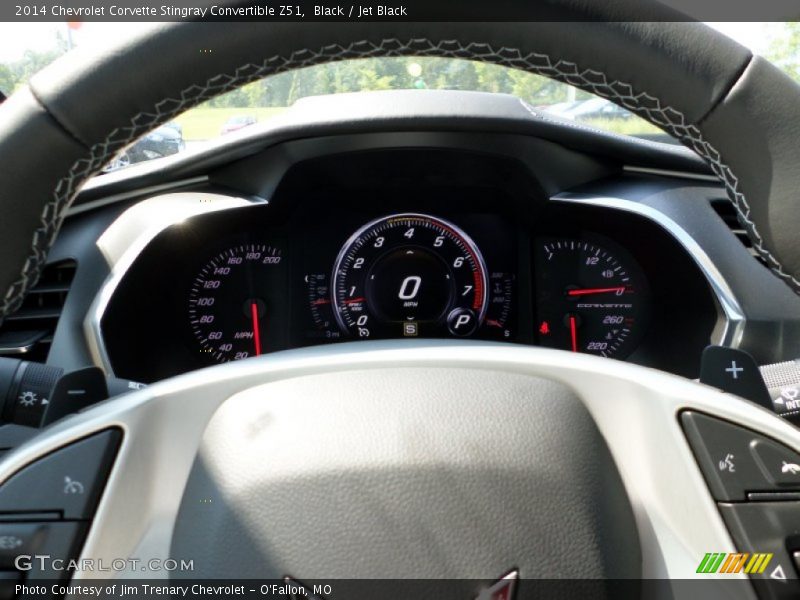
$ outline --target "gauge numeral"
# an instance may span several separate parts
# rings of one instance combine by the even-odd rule
[[[360,269],[363,267],[365,260],[364,258],[357,258],[354,263],[353,268],[356,269]]]
[[[368,321],[368,316],[366,315],[362,315],[360,316],[359,316],[356,322],[357,325],[362,327],[366,325]]]
[[[604,342],[588,342],[586,349],[589,351],[605,351],[608,347],[608,343]]]
[[[464,291],[462,292],[462,296],[467,296],[474,288],[474,286],[472,285],[465,285],[464,287]]]
[[[419,291],[422,280],[420,276],[413,275],[405,278],[402,283],[397,297],[402,300],[411,300],[415,298]],[[409,290],[409,285],[412,288]]]
[[[437,248],[442,247],[444,243],[444,236],[441,236],[441,235],[436,237],[434,241],[433,246]]]
[[[412,239],[414,237],[415,229],[415,228],[411,227],[402,235],[408,239]]]
[[[453,265],[454,268],[459,268],[464,265],[465,258],[460,256],[455,258]]]
[[[381,236],[376,238],[374,243],[374,247],[376,248],[380,248],[384,245],[385,239],[386,238]]]

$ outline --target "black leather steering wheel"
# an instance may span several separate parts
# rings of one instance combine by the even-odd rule
[[[538,73],[576,86],[613,101],[666,130],[706,159],[724,184],[756,249],[776,275],[800,292],[800,212],[794,209],[800,174],[794,158],[800,134],[800,88],[768,62],[701,24],[641,22],[650,13],[654,22],[671,17],[660,5],[628,0],[598,4],[563,0],[549,4],[548,19],[562,14],[572,22],[510,23],[217,24],[185,23],[164,25],[97,56],[72,53],[33,78],[28,87],[0,106],[0,162],[5,172],[0,201],[5,218],[0,221],[0,319],[16,309],[39,273],[68,205],[83,183],[133,139],[199,102],[271,73],[342,59],[386,55],[454,56],[493,62]],[[618,22],[578,22],[583,17]],[[199,45],[214,51],[199,54]]]
[[[629,365],[600,363],[592,357],[564,357],[559,352],[478,345],[421,344],[414,349],[368,344],[359,347],[309,351],[214,368],[165,382],[64,422],[10,459],[0,477],[64,443],[108,426],[121,426],[126,436],[88,549],[100,555],[143,552],[203,553],[210,575],[281,573],[286,568],[305,570],[296,576],[494,575],[525,562],[529,573],[546,577],[575,576],[575,562],[566,559],[582,543],[583,577],[638,577],[644,563],[651,574],[670,575],[675,564],[655,557],[660,524],[651,519],[671,494],[664,488],[660,500],[633,482],[647,460],[666,469],[668,483],[689,488],[700,509],[685,524],[675,523],[695,548],[728,540],[674,418],[677,410],[691,406],[761,428],[788,445],[797,442],[795,430],[763,411],[691,383]],[[13,312],[37,277],[68,206],[83,183],[135,137],[204,100],[266,75],[329,61],[372,56],[415,55],[471,58],[523,69],[569,83],[617,103],[666,130],[705,158],[725,185],[757,249],[777,276],[800,292],[800,212],[793,204],[800,177],[794,154],[800,135],[800,89],[769,63],[700,24],[640,21],[645,9],[658,21],[667,16],[658,6],[626,1],[593,4],[563,0],[551,4],[549,17],[563,10],[565,22],[518,23],[218,24],[186,23],[162,25],[99,56],[69,55],[41,73],[0,108],[0,160],[5,174],[0,194],[0,317]],[[345,546],[314,548],[293,533],[324,524],[324,511],[353,510],[342,525],[327,532]],[[412,514],[390,508],[386,498],[410,489],[431,493],[408,492],[409,507],[430,511],[423,527],[407,527]],[[635,414],[636,433],[622,430],[604,415],[603,400]],[[240,550],[207,542],[231,531],[239,532],[260,562],[247,562]],[[152,519],[130,516],[133,498],[168,515],[169,527],[155,531]],[[303,433],[310,433],[307,462],[281,453],[282,444]],[[227,468],[244,462],[242,440],[274,460],[244,461],[253,469]],[[215,494],[219,511],[211,514],[195,501],[204,493]],[[242,423],[235,408],[253,410],[259,399],[270,400]],[[507,427],[482,423],[488,405]],[[546,536],[552,562],[543,562],[537,536]],[[422,496],[448,503],[436,520],[437,506],[425,506]],[[360,448],[345,442],[336,430],[367,441]],[[393,549],[403,556],[391,569],[383,557]],[[454,524],[472,520],[476,529],[467,535]],[[191,529],[197,519],[206,520],[212,532]],[[662,445],[655,457],[641,434]],[[257,507],[266,493],[273,513]],[[380,529],[380,536],[363,532],[364,523]],[[625,457],[626,442],[641,458]],[[485,376],[474,380],[467,371],[477,369]],[[658,407],[645,415],[642,401]]]

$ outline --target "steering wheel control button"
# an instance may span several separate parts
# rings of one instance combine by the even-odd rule
[[[745,569],[751,578],[760,598],[772,600],[797,599],[800,595],[800,583],[793,554],[787,550],[787,542],[800,532],[800,502],[751,503],[733,504],[721,503],[719,507],[724,520],[730,531],[739,551],[763,557],[758,568]]]
[[[64,579],[64,571],[53,567],[77,557],[88,527],[85,522],[60,522],[0,523],[0,568],[10,570],[19,568],[17,562],[22,556],[28,581],[46,579]],[[42,556],[42,560],[35,558]]]
[[[20,470],[0,487],[0,513],[36,512],[59,511],[64,519],[88,519],[92,517],[115,456],[121,435],[117,429],[110,429],[55,451]]]
[[[700,382],[727,392],[747,399],[773,411],[773,404],[757,364],[750,354],[742,350],[721,346],[710,345],[702,352]]]
[[[751,449],[758,463],[768,480],[775,486],[781,488],[788,487],[796,489],[800,488],[800,455],[781,445],[761,437],[751,443]]]
[[[86,525],[80,522],[65,522],[44,522],[0,523],[0,569],[11,569],[16,568],[15,561],[19,555],[48,555],[52,558],[68,558],[72,556],[74,548],[81,539]]]
[[[680,416],[685,432],[714,498],[726,501],[745,501],[748,497],[748,492],[775,492],[790,488],[800,490],[800,476],[782,474],[783,463],[795,456],[789,449],[761,435],[734,424],[691,411],[686,411]],[[765,460],[770,464],[769,471],[762,464]],[[797,477],[797,483],[789,483],[791,477]],[[778,481],[787,483],[778,486]]]

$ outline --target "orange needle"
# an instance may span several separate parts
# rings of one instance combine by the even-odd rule
[[[577,333],[577,325],[575,316],[570,316],[569,319],[570,330],[571,340],[571,347],[573,352],[578,352]]]
[[[253,324],[253,330],[256,356],[260,356],[262,352],[261,348],[260,331],[260,326],[258,312],[258,306],[256,302],[251,302],[251,313]]]
[[[568,296],[579,296],[592,294],[609,293],[613,292],[618,293],[622,292],[626,289],[623,285],[618,287],[597,288],[575,289],[569,290],[567,293]]]

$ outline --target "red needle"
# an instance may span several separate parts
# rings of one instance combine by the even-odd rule
[[[357,298],[353,298],[344,300],[344,304],[350,304],[359,303],[365,301],[365,297],[355,297]]]
[[[571,341],[571,348],[573,352],[578,352],[577,333],[577,328],[576,317],[572,314],[569,318],[570,331]]]
[[[260,356],[262,352],[261,348],[260,331],[260,327],[258,311],[258,304],[255,302],[251,302],[251,313],[253,324],[253,330],[255,346],[255,350],[256,356]]]
[[[597,288],[572,289],[567,292],[567,296],[580,296],[593,294],[608,293],[614,292],[619,293],[625,291],[625,286],[621,286],[617,287]]]

